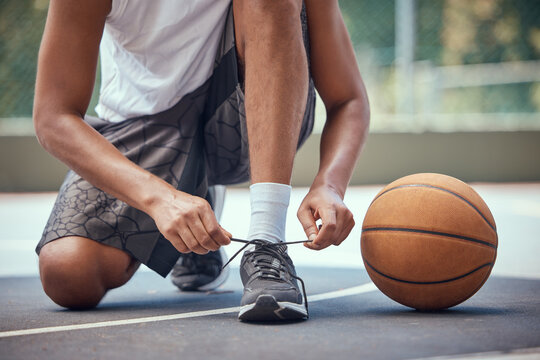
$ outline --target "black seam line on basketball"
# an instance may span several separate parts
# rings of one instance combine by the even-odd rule
[[[384,227],[378,227],[374,228],[368,228],[362,229],[362,232],[377,231],[391,231],[406,232],[428,234],[442,236],[455,238],[468,241],[477,243],[497,249],[497,245],[492,244],[486,241],[481,240],[465,236],[441,232],[432,231],[428,230],[414,229],[406,228]]]
[[[438,281],[422,282],[405,280],[392,277],[381,272],[374,267],[367,261],[365,261],[368,266],[377,273],[382,276],[395,281],[411,284],[426,285],[438,284],[451,282],[466,277],[471,274],[487,266],[492,266],[494,263],[488,263],[484,264],[473,270],[467,273],[454,278],[443,280]]]
[[[450,190],[440,187],[432,185],[424,184],[406,184],[404,185],[400,185],[387,190],[377,196],[373,201],[374,202],[380,197],[384,194],[390,191],[402,188],[411,187],[425,187],[432,188],[444,191],[457,197],[464,201],[474,209],[496,233],[496,229],[479,209],[473,204],[468,200],[460,195]]]

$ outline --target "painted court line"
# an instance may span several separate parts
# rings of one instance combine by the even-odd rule
[[[319,301],[337,298],[342,297],[355,295],[369,292],[373,291],[377,289],[375,285],[371,282],[365,284],[357,286],[330,292],[313,295],[308,297],[309,302],[311,303]]]
[[[155,316],[138,318],[121,320],[116,320],[82,324],[58,326],[18,330],[0,332],[0,338],[57,332],[116,326],[173,320],[200,317],[216,315],[237,312],[240,310],[240,306],[209,310],[199,311],[169,315]],[[340,290],[313,295],[308,298],[310,303],[319,301],[355,295],[374,291],[376,288],[372,282],[365,284]]]
[[[526,348],[502,351],[497,351],[477,353],[464,354],[445,356],[441,356],[416,359],[419,360],[534,360],[539,359],[540,351],[540,346],[535,348]]]

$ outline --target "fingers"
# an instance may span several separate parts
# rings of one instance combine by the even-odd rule
[[[232,235],[221,227],[218,223],[209,203],[204,199],[192,196],[179,207],[180,211],[173,213],[164,226],[159,227],[163,234],[173,245],[179,251],[183,253],[194,252],[202,255],[212,251],[218,250],[220,246],[229,244]]]
[[[299,220],[302,225],[306,235],[309,240],[314,240],[319,232],[316,224],[316,220],[312,211],[309,207],[305,206],[301,206],[297,212],[297,216]]]
[[[214,251],[218,250],[220,246],[208,233],[203,224],[201,220],[198,223],[190,225],[190,229],[198,246],[200,246],[208,251]]]
[[[203,247],[201,243],[196,239],[191,229],[191,228],[186,226],[181,229],[179,233],[180,237],[183,242],[189,249],[189,250],[198,254],[203,255],[208,253],[209,249]]]
[[[347,238],[354,227],[355,226],[355,222],[352,214],[349,210],[348,213],[344,215],[345,219],[343,227],[341,232],[335,245],[338,246]]]
[[[218,250],[220,246],[230,244],[230,238],[226,232],[222,230],[209,204],[206,200],[201,199],[195,207],[196,212],[190,213],[187,217],[189,221],[189,228],[194,238],[187,238],[192,242],[188,245],[196,254],[201,248],[207,251],[214,251]]]
[[[201,236],[200,240],[210,241],[205,238],[209,237],[217,246],[216,250],[221,246],[230,244],[230,239],[232,235],[221,227],[217,221],[216,217],[208,203],[205,203],[209,205],[199,212],[200,221],[202,225],[205,234]],[[205,246],[204,241],[201,245]]]
[[[323,207],[318,209],[318,213],[320,217],[322,222],[322,226],[317,236],[312,243],[306,243],[305,246],[311,249],[316,250],[320,250],[325,248],[333,244],[336,237],[336,233],[338,232],[336,210],[332,207]]]
[[[322,222],[322,226],[313,242],[304,244],[307,247],[314,250],[321,250],[331,245],[340,245],[345,240],[352,230],[355,224],[352,213],[344,206],[326,207],[322,207],[317,210]]]
[[[229,245],[230,243],[230,239],[232,238],[232,234],[226,230],[220,225],[221,230],[222,230],[228,239],[229,241]]]
[[[187,246],[179,235],[175,233],[176,234],[169,234],[167,235],[163,234],[165,237],[179,252],[184,253],[190,253],[191,251]]]

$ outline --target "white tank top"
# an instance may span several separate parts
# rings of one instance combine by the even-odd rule
[[[100,46],[101,74],[101,85],[99,102],[96,108],[97,114],[103,119],[114,122],[119,122],[129,118],[157,113],[170,108],[184,96],[201,86],[211,75],[219,42],[223,31],[227,13],[231,0],[113,0],[111,11],[107,18]]]

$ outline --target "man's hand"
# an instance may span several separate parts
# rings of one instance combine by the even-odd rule
[[[176,191],[170,199],[158,202],[152,206],[152,209],[148,212],[155,221],[157,226],[160,231],[172,244],[177,250],[183,253],[194,252],[198,254],[205,254],[209,251],[217,251],[221,245],[229,245],[232,235],[221,227],[218,223],[209,203],[204,199],[180,191]]]
[[[344,241],[351,231],[355,224],[352,213],[343,202],[342,196],[338,192],[327,186],[320,186],[311,189],[300,206],[297,215],[309,240],[313,240],[313,242],[303,244],[307,247],[314,250],[320,250],[332,245],[339,245]],[[319,230],[315,222],[320,219],[322,222],[322,226]]]

